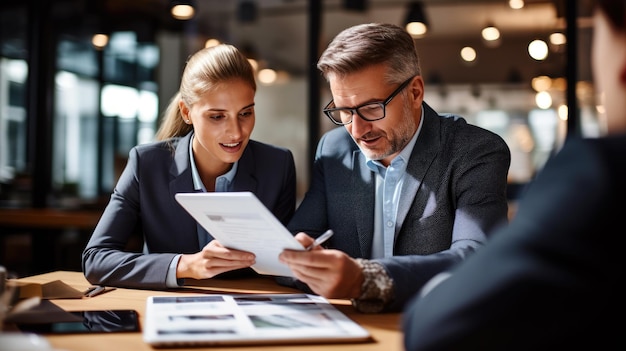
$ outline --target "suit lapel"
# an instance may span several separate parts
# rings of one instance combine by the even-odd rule
[[[353,153],[353,193],[355,196],[353,204],[345,204],[348,206],[353,206],[352,211],[355,211],[356,224],[356,228],[362,257],[370,257],[373,237],[374,223],[375,180],[373,172],[367,167],[365,157],[358,148]]]
[[[424,121],[420,133],[413,149],[408,163],[399,205],[398,208],[397,219],[396,236],[398,235],[401,224],[403,224],[414,200],[418,192],[422,187],[422,183],[438,153],[441,148],[440,141],[440,126],[438,114],[425,103],[423,103],[424,113]]]
[[[238,166],[237,172],[234,179],[234,191],[250,191],[256,193],[257,187],[257,179],[253,176],[255,167],[254,145],[252,140],[250,140],[239,161]]]
[[[170,173],[172,177],[172,181],[170,183],[170,193],[172,197],[179,192],[192,192],[194,191],[189,155],[189,146],[193,132],[186,135],[187,136],[182,137],[176,145],[174,152],[174,159],[170,168]]]
[[[189,146],[191,139],[192,133],[190,133],[180,139],[176,145],[173,162],[170,168],[170,172],[172,179],[169,185],[170,197],[174,199],[175,194],[180,192],[185,193],[194,192],[193,182],[189,156]],[[195,220],[190,215],[180,219],[180,230],[176,235],[176,240],[180,240],[183,242],[197,242],[197,248],[196,252],[200,250],[203,244],[199,242],[198,232],[199,226]]]

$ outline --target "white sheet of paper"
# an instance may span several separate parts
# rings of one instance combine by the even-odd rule
[[[256,345],[294,343],[306,344],[311,343],[365,342],[372,341],[369,331],[350,319],[321,296],[304,294],[241,294],[227,295],[206,294],[202,295],[170,296],[151,296],[147,298],[145,324],[142,329],[144,341],[155,347],[206,346],[248,344]]]
[[[304,250],[304,248],[278,219],[267,208],[252,192],[208,192],[206,193],[179,193],[175,195],[176,200],[216,239],[226,247],[251,252],[256,255],[256,263],[251,267],[260,274],[294,277],[289,267],[278,261],[278,255],[285,249]]]

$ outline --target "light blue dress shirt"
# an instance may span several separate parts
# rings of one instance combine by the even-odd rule
[[[387,168],[380,161],[367,159],[366,164],[376,175],[375,208],[374,228],[372,250],[371,258],[377,258],[392,257],[395,239],[396,234],[401,226],[401,223],[396,224],[398,206],[402,192],[407,164],[421,129],[424,117],[422,109],[422,116],[417,131],[399,155],[394,158]]]
[[[233,180],[237,171],[238,162],[235,162],[230,170],[225,174],[217,177],[215,187],[215,192],[228,192],[233,190]],[[192,148],[194,135],[192,135],[189,145],[189,156],[191,165],[194,190],[197,192],[207,192],[206,188],[202,182],[196,166]],[[175,256],[170,264],[166,279],[166,283],[168,287],[178,287],[181,285],[176,278],[176,268],[180,259],[181,254]],[[197,224],[197,228],[198,238],[201,248],[213,239],[207,231],[199,224]]]

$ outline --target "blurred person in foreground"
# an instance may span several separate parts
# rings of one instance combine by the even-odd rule
[[[288,150],[249,139],[255,124],[255,101],[256,83],[253,69],[246,57],[234,46],[223,44],[215,47],[204,48],[189,58],[183,73],[179,91],[172,100],[164,115],[157,137],[159,141],[134,147],[130,152],[127,164],[111,196],[110,200],[83,253],[82,261],[85,277],[93,284],[138,288],[174,288],[184,284],[183,278],[207,279],[228,272],[227,276],[235,277],[254,273],[249,267],[255,263],[254,253],[225,248],[200,226],[174,199],[175,193],[247,191],[253,192],[260,200],[282,223],[286,224],[295,211],[296,176],[293,154]],[[129,252],[125,249],[134,231],[140,231],[144,242],[143,252]]]
[[[403,319],[404,343],[407,350],[538,350],[559,349],[626,350],[623,326],[625,306],[623,283],[626,273],[624,255],[624,221],[626,209],[626,2],[622,0],[598,0],[596,5],[592,51],[592,66],[596,88],[605,94],[606,122],[607,135],[596,139],[573,137],[567,140],[561,150],[546,165],[526,191],[519,204],[518,211],[510,225],[494,233],[488,243],[474,255],[453,269],[449,275],[434,279],[440,282],[421,292],[405,311]]]
[[[425,88],[414,40],[403,28],[390,24],[370,23],[348,28],[335,37],[321,56],[317,66],[329,83],[333,99],[322,110],[338,127],[323,135],[317,146],[311,185],[288,227],[305,247],[329,228],[335,233],[326,246],[309,252],[283,251],[280,257],[298,278],[293,284],[329,298],[351,298],[358,311],[370,313],[396,311],[433,276],[465,258],[485,242],[490,231],[507,220],[506,186],[510,155],[507,145],[497,134],[467,123],[461,116],[439,114],[423,101]]]

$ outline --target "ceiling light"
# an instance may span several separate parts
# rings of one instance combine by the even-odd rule
[[[97,49],[102,49],[107,45],[109,40],[109,36],[105,34],[100,33],[98,34],[94,34],[92,38],[92,45]]]
[[[528,46],[528,51],[530,56],[534,59],[540,61],[545,60],[548,55],[548,47],[545,41],[538,39],[537,40],[533,40]]]
[[[522,0],[509,0],[509,7],[516,10],[518,9],[522,9],[524,6],[524,1]]]
[[[221,42],[217,39],[213,38],[209,38],[205,43],[205,48],[212,47],[219,45]]]
[[[558,32],[554,32],[556,33],[552,33],[549,37],[551,44],[556,45],[561,45],[566,44],[567,41],[566,38],[565,34]]]
[[[261,83],[269,85],[275,82],[277,78],[277,74],[275,70],[268,68],[264,68],[266,69],[261,69],[258,73],[258,78]]]
[[[477,56],[475,49],[471,47],[463,47],[460,53],[461,57],[464,61],[469,63],[475,61],[475,60]]]
[[[172,16],[176,19],[183,20],[188,20],[194,17],[195,13],[195,5],[193,0],[170,0],[170,12]]]
[[[488,47],[493,48],[500,46],[501,42],[501,37],[499,29],[492,23],[488,23],[481,31],[481,35],[484,45]]]
[[[481,34],[483,39],[489,42],[495,41],[499,39],[500,37],[500,33],[498,29],[493,24],[489,24],[484,28],[482,29]]]
[[[541,109],[547,109],[551,107],[552,105],[552,99],[551,94],[546,91],[541,91],[543,92],[538,92],[535,96],[535,102],[537,106]]]
[[[405,21],[406,25],[406,31],[414,37],[419,37],[424,35],[428,30],[428,20],[427,20],[422,2],[418,1],[412,1],[409,5],[407,16]]]
[[[532,78],[531,83],[532,88],[537,92],[546,91],[550,89],[552,85],[552,80],[550,77],[543,75],[539,76],[535,76],[537,77]]]

